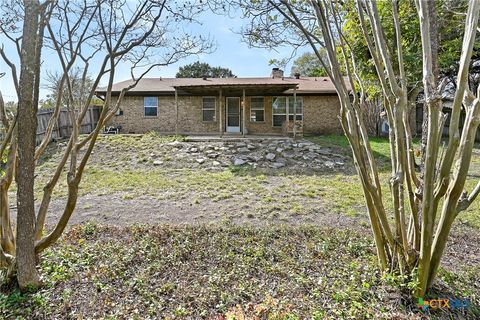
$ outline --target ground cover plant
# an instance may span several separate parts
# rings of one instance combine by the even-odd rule
[[[256,228],[222,224],[216,226],[184,227],[154,226],[109,227],[87,224],[72,228],[59,244],[48,250],[40,265],[46,286],[39,292],[22,294],[17,291],[1,294],[0,299],[0,315],[5,318],[49,319],[53,318],[138,319],[336,319],[361,319],[365,318],[406,319],[419,314],[417,304],[402,293],[410,289],[401,287],[401,279],[394,276],[381,277],[375,266],[375,250],[372,241],[367,237],[368,229],[362,231],[342,230],[312,226],[291,227],[283,226]],[[478,305],[479,284],[475,282],[480,271],[478,265],[449,271],[441,270],[441,277],[445,280],[440,290],[451,297],[473,297],[472,303]],[[449,318],[453,316],[469,319],[477,318],[479,310],[472,308],[468,312],[458,311],[453,313],[449,310],[433,312],[434,318]]]

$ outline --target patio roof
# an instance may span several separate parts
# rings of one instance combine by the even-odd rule
[[[208,94],[217,95],[221,89],[224,96],[238,96],[242,95],[244,90],[246,96],[267,95],[279,95],[290,89],[294,89],[298,87],[298,83],[288,82],[290,83],[239,83],[235,84],[223,83],[205,83],[193,85],[189,84],[185,85],[173,86],[177,89],[179,94],[183,94],[185,93],[195,95],[201,95]]]

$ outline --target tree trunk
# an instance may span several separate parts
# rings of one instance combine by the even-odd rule
[[[21,53],[21,70],[19,86],[20,92],[18,106],[18,166],[16,171],[17,191],[17,239],[16,248],[17,278],[20,289],[24,290],[39,286],[40,280],[36,269],[35,240],[34,176],[35,168],[35,149],[37,122],[36,114],[38,107],[35,103],[36,84],[37,56],[39,21],[40,7],[38,1],[30,0],[24,0],[25,14]]]
[[[431,51],[432,70],[434,77],[434,81],[433,85],[437,88],[438,86],[439,72],[438,59],[439,37],[438,30],[437,17],[435,5],[436,5],[435,1],[426,1],[426,7],[428,11],[428,14],[431,18],[428,23],[429,23],[429,27]],[[425,95],[424,95],[423,118],[422,125],[421,148],[421,154],[422,154],[420,166],[421,172],[420,178],[423,179],[426,150],[427,143],[428,137],[428,110]]]

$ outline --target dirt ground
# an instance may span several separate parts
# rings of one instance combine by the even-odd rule
[[[92,222],[107,225],[157,224],[186,225],[230,223],[257,226],[278,224],[297,225],[309,224],[339,228],[351,228],[368,234],[370,230],[360,193],[354,194],[351,204],[340,194],[344,185],[328,187],[334,177],[354,179],[352,163],[347,151],[340,148],[318,148],[318,160],[302,156],[286,162],[282,168],[272,168],[269,161],[256,161],[257,166],[253,167],[248,154],[243,156],[247,163],[237,167],[232,163],[242,154],[235,151],[253,143],[256,157],[262,157],[261,150],[265,149],[263,156],[271,150],[290,148],[292,141],[268,141],[240,142],[240,146],[233,142],[194,142],[162,141],[157,137],[141,136],[128,137],[116,136],[100,138],[91,159],[90,168],[85,175],[75,211],[70,220],[70,225]],[[480,263],[480,235],[478,230],[467,225],[456,223],[448,255],[454,259],[446,264],[452,267],[457,263],[472,265]],[[59,155],[64,143],[51,144],[38,172],[47,177]],[[65,202],[64,187],[60,186],[59,195],[52,200],[47,221],[49,227],[60,218]],[[326,151],[335,154],[336,160],[343,165],[332,168],[324,167]],[[305,145],[291,151],[312,156],[310,143],[305,140]],[[344,207],[332,210],[340,199],[346,202],[346,207],[355,214],[343,214]],[[212,151],[219,152],[217,157],[209,159],[208,154]],[[206,162],[201,164],[196,159],[203,156]],[[281,153],[277,153],[276,161],[281,157]],[[212,161],[222,164],[212,166]],[[38,204],[42,197],[39,191]]]
[[[344,155],[336,154],[332,161],[324,154],[332,151],[327,148],[320,150],[320,154],[307,151],[314,145],[306,140],[301,148],[291,147],[291,140],[239,142],[172,142],[159,143],[154,139],[136,137],[106,137],[99,140],[90,161],[90,165],[83,179],[75,212],[71,217],[70,224],[77,224],[92,221],[105,224],[121,225],[138,224],[196,224],[225,222],[244,223],[256,225],[276,223],[299,224],[324,224],[342,227],[356,225],[361,217],[355,219],[341,214],[328,214],[329,210],[319,195],[299,195],[305,188],[294,181],[296,173],[306,177],[328,173],[340,174],[353,169]],[[53,169],[53,165],[60,155],[65,142],[51,145],[38,171],[40,176],[47,178]],[[54,224],[62,213],[65,202],[65,185],[60,185],[58,195],[51,201],[47,224]],[[282,159],[283,149],[290,154],[300,154],[294,159]],[[44,179],[40,178],[37,187],[38,191],[37,204],[41,201],[41,185]],[[272,152],[277,155],[275,161],[267,161],[264,156]],[[236,152],[247,145],[255,150],[250,153]],[[245,164],[238,166],[233,164],[238,159],[245,159]],[[213,158],[209,158],[209,151],[219,153]],[[325,162],[331,162],[333,167],[324,167]],[[198,163],[198,158],[205,159],[206,163]],[[282,168],[273,167],[279,163],[283,164]],[[203,173],[212,177],[202,179]],[[114,184],[105,186],[105,180]],[[223,172],[235,174],[225,176]],[[179,182],[171,186],[172,181]],[[285,189],[297,189],[292,192]]]

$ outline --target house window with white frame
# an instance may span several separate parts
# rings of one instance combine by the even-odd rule
[[[303,97],[297,97],[296,100],[297,103],[295,111],[294,110],[293,105],[294,107],[294,97],[288,97],[288,108],[289,120],[293,122],[294,114],[296,110],[296,120],[303,120]]]
[[[202,118],[204,122],[211,122],[216,121],[216,98],[214,97],[203,97],[202,112],[203,115]]]
[[[287,114],[289,120],[292,121],[294,116],[295,111],[296,111],[296,120],[303,120],[303,97],[297,97],[296,110],[294,108],[294,97],[273,97],[272,104],[272,127],[281,127],[287,119]]]
[[[253,122],[264,122],[265,120],[264,99],[263,97],[252,97],[251,99],[250,112],[250,121]]]
[[[281,127],[286,119],[287,111],[287,98],[285,97],[274,97],[272,101],[272,126],[275,127]]]
[[[144,97],[144,116],[147,117],[156,117],[158,114],[158,97]]]

